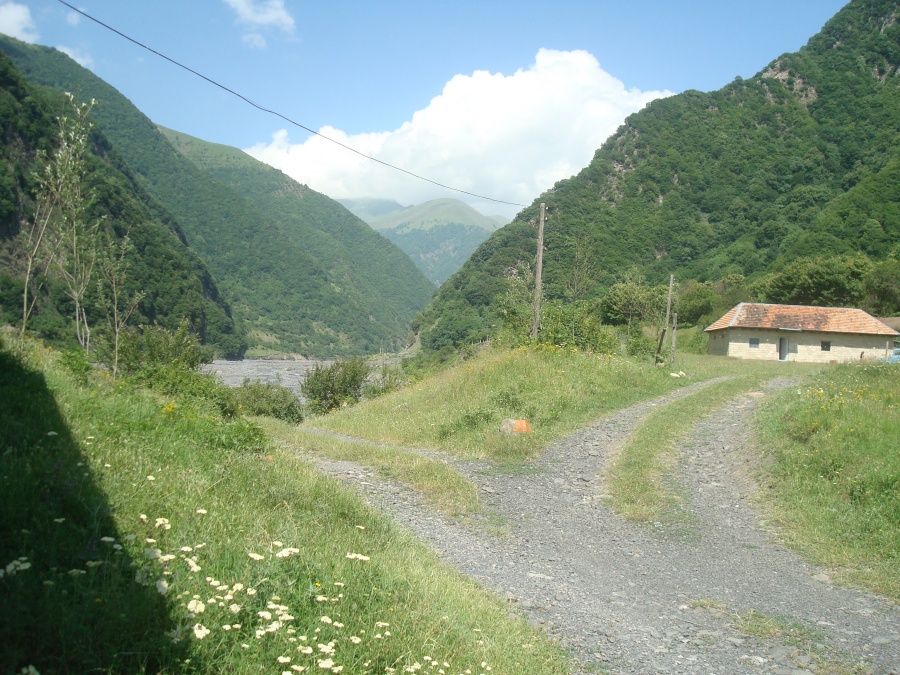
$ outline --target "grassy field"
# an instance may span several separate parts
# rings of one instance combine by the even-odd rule
[[[307,425],[393,445],[437,449],[464,458],[486,458],[505,463],[535,458],[551,442],[605,414],[720,373],[715,365],[700,357],[684,357],[678,365],[689,377],[672,378],[669,369],[656,369],[650,363],[552,348],[494,350],[404,389],[322,417],[309,420]],[[529,420],[534,433],[511,436],[498,433],[502,418],[523,418]]]
[[[221,419],[201,403],[161,397],[77,368],[64,369],[57,354],[6,337],[0,356],[0,494],[0,645],[0,673],[16,672],[33,665],[39,672],[312,672],[379,673],[417,669],[449,673],[566,673],[569,661],[553,643],[510,614],[507,606],[442,564],[424,547],[366,508],[358,498],[274,444],[267,445],[252,422]]]
[[[900,602],[900,405],[900,366],[870,363],[828,368],[817,378],[780,393],[766,405],[759,422],[766,463],[766,504],[781,526],[782,536],[808,559],[833,569],[838,580],[872,589]]]

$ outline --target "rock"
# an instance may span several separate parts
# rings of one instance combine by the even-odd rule
[[[532,428],[527,420],[521,419],[519,420],[506,418],[502,420],[500,425],[499,432],[508,434],[529,433],[532,433]]]

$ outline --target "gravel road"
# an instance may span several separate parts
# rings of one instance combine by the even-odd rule
[[[480,488],[486,522],[506,524],[507,536],[494,536],[485,528],[448,519],[423,506],[413,490],[383,480],[364,466],[310,457],[320,468],[357,487],[366,500],[404,524],[460,571],[506,599],[570,650],[578,672],[719,674],[774,673],[779,675],[867,673],[900,675],[900,607],[876,596],[831,585],[827,571],[810,565],[776,542],[774,529],[763,521],[752,499],[755,490],[746,461],[754,442],[751,413],[766,393],[758,392],[731,400],[697,424],[680,449],[682,458],[676,481],[686,499],[679,524],[638,526],[627,523],[605,505],[601,477],[605,466],[630,433],[651,409],[704,386],[700,383],[601,419],[549,448],[528,474],[498,474],[489,464],[448,459]],[[813,640],[800,649],[784,638],[756,638],[734,628],[735,617],[752,611],[800,626]],[[769,387],[785,386],[788,382],[772,382]]]

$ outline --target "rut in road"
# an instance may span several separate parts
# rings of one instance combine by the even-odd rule
[[[746,459],[753,448],[752,412],[765,393],[756,392],[730,400],[699,422],[680,446],[681,461],[674,482],[685,497],[684,516],[676,524],[634,525],[617,516],[604,502],[601,477],[610,459],[650,411],[711,383],[706,381],[609,415],[551,446],[526,474],[499,474],[489,463],[449,460],[481,489],[485,524],[506,529],[506,536],[491,535],[491,529],[456,521],[429,510],[411,489],[385,480],[359,465],[310,457],[322,469],[356,486],[367,501],[402,523],[459,570],[502,597],[570,649],[581,673],[598,667],[610,673],[763,673],[868,672],[900,675],[900,608],[876,596],[831,585],[826,571],[813,567],[779,544],[756,510]],[[786,634],[756,638],[734,628],[738,617],[786,629]],[[788,385],[786,381],[773,381],[768,388]]]

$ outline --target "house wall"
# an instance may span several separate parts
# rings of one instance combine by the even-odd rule
[[[779,360],[778,350],[779,338],[788,338],[788,361],[821,363],[855,361],[862,359],[877,359],[885,357],[893,346],[893,338],[889,336],[875,336],[869,335],[738,328],[729,328],[710,332],[708,353],[712,355],[732,356],[738,358],[760,360]],[[822,351],[822,341],[830,342],[830,351]],[[750,347],[751,337],[759,341],[759,347]]]

